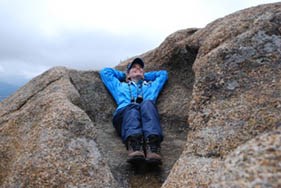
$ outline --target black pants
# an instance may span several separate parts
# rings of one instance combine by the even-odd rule
[[[128,137],[132,135],[137,135],[141,134],[146,138],[150,135],[157,135],[161,138],[161,142],[163,138],[162,128],[161,128],[159,116],[158,111],[154,102],[150,100],[146,100],[139,104],[137,103],[132,103],[116,112],[113,118],[113,124],[118,133],[121,137],[123,142],[125,143]]]

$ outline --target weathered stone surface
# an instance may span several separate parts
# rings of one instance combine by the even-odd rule
[[[14,95],[3,102],[0,106],[0,170],[0,183],[1,187],[91,187],[118,187],[108,166],[103,159],[95,141],[96,135],[96,129],[90,119],[85,112],[75,105],[80,103],[80,95],[70,82],[68,69],[63,68],[55,68],[34,79],[22,88]]]
[[[157,48],[141,55],[146,63],[146,70],[165,69],[169,71],[169,80],[158,100],[158,106],[165,137],[162,147],[164,165],[157,169],[143,169],[139,172],[125,163],[126,153],[125,148],[116,134],[111,124],[112,113],[116,106],[100,80],[97,71],[79,71],[58,67],[50,70],[31,81],[12,96],[0,103],[0,187],[7,187],[161,187],[281,187],[281,181],[281,133],[281,118],[280,114],[281,100],[281,2],[246,9],[217,20],[202,29],[185,29],[172,34]],[[122,70],[131,58],[116,67]]]
[[[280,129],[281,115],[280,117],[281,63],[281,2],[252,8],[240,11],[211,23],[188,38],[184,42],[198,47],[198,53],[193,68],[195,75],[195,80],[189,114],[190,129],[185,150],[171,172],[163,187],[206,187],[210,186],[219,187],[252,187],[260,185],[262,187],[280,187],[281,171],[280,156],[281,146],[279,141],[280,132],[274,130]],[[237,154],[239,145],[243,148],[254,148],[251,154],[243,150],[241,154]],[[268,132],[266,138],[275,141],[267,142],[260,135]],[[274,151],[271,151],[271,144],[274,144]],[[240,157],[250,158],[244,161]],[[272,159],[266,159],[269,155]],[[277,165],[273,167],[273,163]]]
[[[126,162],[127,151],[120,139],[116,134],[111,123],[112,114],[116,107],[113,100],[105,88],[99,77],[99,73],[95,71],[82,71],[70,70],[61,67],[57,67],[50,70],[34,79],[9,98],[0,103],[1,157],[1,186],[6,187],[54,187],[58,186],[73,187],[77,186],[84,187],[136,187],[141,184],[145,187],[160,187],[168,175],[170,170],[182,151],[186,138],[186,132],[188,128],[186,121],[179,120],[171,125],[173,114],[164,114],[162,107],[162,124],[165,134],[165,140],[162,145],[162,149],[164,165],[160,168],[145,167],[141,169],[133,169]],[[181,101],[176,101],[170,105],[178,106]]]
[[[210,187],[280,187],[281,183],[281,172],[280,168],[281,156],[281,131],[279,127],[279,130],[269,132],[258,136],[246,143],[240,146],[227,156],[221,170],[217,171]]]

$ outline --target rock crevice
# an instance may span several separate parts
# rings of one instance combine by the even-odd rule
[[[169,72],[169,79],[157,102],[165,137],[162,147],[164,165],[160,168],[152,168],[134,169],[125,162],[127,153],[120,139],[116,134],[111,122],[116,105],[100,79],[98,71],[82,71],[72,70],[62,67],[55,67],[33,79],[14,94],[0,103],[0,187],[7,187],[166,187],[281,187],[281,168],[280,164],[281,150],[280,118],[281,102],[281,21],[281,3],[274,3],[245,9],[214,21],[201,29],[184,29],[172,34],[157,48],[139,56],[146,62],[146,71],[164,69]],[[131,58],[118,65],[117,69],[124,70]]]

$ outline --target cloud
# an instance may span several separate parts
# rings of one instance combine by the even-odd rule
[[[84,30],[80,28],[64,29],[54,29],[52,34],[47,32],[42,32],[42,27],[37,26],[38,20],[29,20],[21,17],[21,10],[16,15],[14,10],[7,5],[10,9],[4,6],[0,6],[0,34],[0,73],[1,71],[0,80],[8,82],[22,83],[35,76],[54,66],[65,66],[71,68],[80,69],[84,70],[89,69],[98,70],[105,66],[115,66],[121,61],[135,55],[143,53],[145,49],[149,50],[155,46],[155,39],[136,34],[119,34],[113,33],[99,29],[90,29]]]
[[[54,66],[65,66],[71,68],[86,70],[88,69],[97,70],[105,66],[115,66],[121,61],[136,55],[141,54],[156,47],[170,34],[178,30],[190,27],[202,27],[217,18],[233,12],[239,9],[270,1],[261,0],[251,1],[239,0],[231,4],[227,1],[213,0],[215,1],[199,0],[192,3],[185,0],[162,1],[158,0],[153,1],[145,0],[139,2],[128,0],[105,0],[101,1],[91,0],[83,0],[79,1],[69,0],[62,0],[58,1],[54,0],[0,0],[0,7],[0,80],[21,83],[33,77]]]
[[[18,28],[21,32],[19,37],[17,33],[10,33],[10,35],[0,35],[0,41],[6,41],[4,45],[0,45],[0,61],[1,67],[5,70],[5,74],[0,75],[0,79],[7,77],[15,76],[16,77],[21,76],[25,79],[30,79],[33,77],[54,66],[64,66],[77,69],[84,70],[90,69],[94,70],[98,70],[105,66],[115,66],[121,61],[133,56],[143,53],[145,49],[149,50],[153,44],[153,40],[136,35],[112,35],[111,33],[100,31],[66,31],[55,37],[43,37],[32,31],[26,31],[22,28]]]
[[[125,35],[127,36],[114,35],[110,33],[102,31],[89,31],[85,32],[65,32],[62,36],[57,39],[51,41],[47,41],[41,49],[42,51],[40,52],[45,58],[53,60],[55,64],[62,62],[65,66],[66,65],[78,68],[79,67],[84,67],[86,63],[92,66],[96,65],[92,68],[96,68],[107,65],[109,66],[113,66],[118,64],[120,60],[124,60],[130,57],[144,52],[143,49],[147,48],[148,51],[153,44],[153,40],[146,39],[142,36],[134,35]]]

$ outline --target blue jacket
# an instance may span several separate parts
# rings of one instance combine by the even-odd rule
[[[148,72],[144,74],[144,81],[140,81],[139,83],[131,82],[133,81],[127,82],[125,81],[126,77],[125,73],[115,69],[111,68],[105,68],[100,71],[100,75],[103,82],[112,95],[116,102],[118,107],[117,107],[116,111],[130,104],[132,100],[132,98],[135,99],[140,95],[143,97],[143,100],[151,100],[156,102],[158,96],[168,78],[168,73],[164,70]]]

